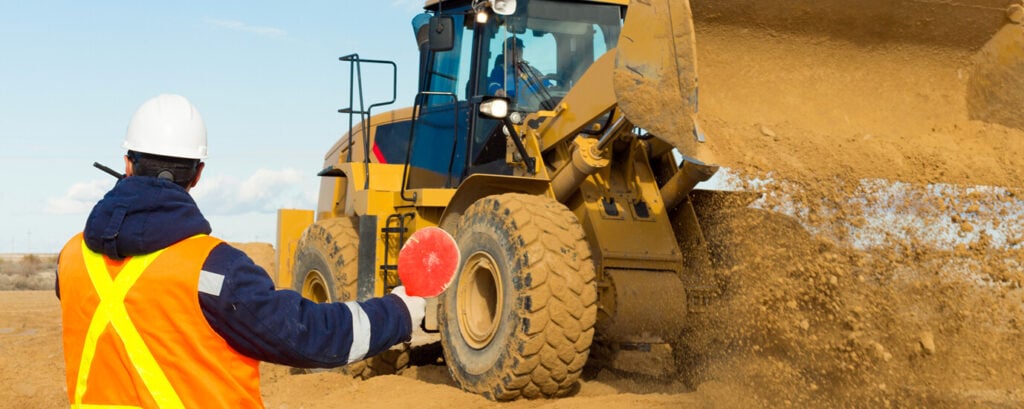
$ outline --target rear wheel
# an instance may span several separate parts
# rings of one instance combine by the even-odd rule
[[[359,239],[357,218],[335,218],[317,222],[308,228],[298,243],[295,255],[293,288],[306,298],[319,303],[328,302],[345,302],[357,300],[358,271],[357,267]],[[408,365],[409,359],[407,345],[400,345],[378,355],[343,367],[342,371],[358,378],[365,379],[378,375],[393,374]],[[314,370],[297,369],[302,373],[316,371]]]
[[[316,222],[308,228],[298,242],[295,255],[293,288],[301,293],[304,297],[316,302],[341,302],[354,300],[356,295],[357,275],[358,230],[356,221],[348,218],[336,218]]]
[[[557,397],[571,393],[576,387],[592,342],[596,317],[595,273],[590,251],[579,222],[567,208],[550,198],[518,194],[505,194],[481,199],[469,207],[460,220],[455,236],[463,255],[459,275],[440,301],[439,319],[445,358],[454,379],[465,390],[496,400]]]

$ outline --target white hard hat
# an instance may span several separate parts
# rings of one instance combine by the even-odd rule
[[[192,159],[205,159],[207,155],[207,136],[205,124],[197,109],[184,96],[169,94],[162,94],[143,103],[137,110],[130,121],[122,147],[127,150],[163,156]]]

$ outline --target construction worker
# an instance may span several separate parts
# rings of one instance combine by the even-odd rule
[[[68,397],[72,407],[211,408],[261,408],[258,361],[301,367],[338,367],[376,354],[408,339],[425,315],[425,300],[407,296],[401,286],[390,295],[361,302],[316,304],[293,291],[276,289],[268,274],[241,251],[210,235],[212,229],[187,191],[199,181],[208,152],[205,124],[196,108],[182,95],[160,95],[143,103],[132,118],[125,137],[125,176],[94,207],[82,232],[71,239],[60,252],[56,293],[61,302]]]
[[[525,47],[523,41],[517,37],[509,37],[503,43],[503,54],[498,55],[493,68],[488,77],[488,93],[492,95],[508,97],[518,101],[522,105],[537,107],[542,102],[550,98],[545,89],[554,84],[549,80],[543,79],[543,74],[522,58],[522,53]],[[506,64],[515,68],[509,70]]]

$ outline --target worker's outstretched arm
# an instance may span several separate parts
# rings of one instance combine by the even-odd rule
[[[275,291],[273,282],[264,270],[256,265],[243,252],[223,243],[211,252],[203,267],[206,272],[225,276],[219,294],[199,293],[200,306],[211,327],[227,341],[229,345],[245,355],[264,361],[298,367],[336,367],[377,354],[400,342],[409,340],[412,329],[410,313],[400,297],[392,295],[356,303],[318,304],[303,298],[297,292],[286,290]]]

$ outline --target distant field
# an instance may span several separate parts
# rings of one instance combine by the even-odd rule
[[[57,259],[57,254],[0,253],[0,291],[31,290],[52,290],[55,282]],[[274,250],[271,244],[265,243],[230,243],[244,252],[256,263],[272,274],[274,271]]]
[[[0,255],[0,291],[19,290],[46,290],[53,289],[57,258],[57,254],[35,254],[9,253]]]
[[[16,262],[20,261],[28,256],[33,256],[38,257],[44,259],[56,258],[57,254],[53,253],[0,253],[0,261],[6,262],[11,261]]]

